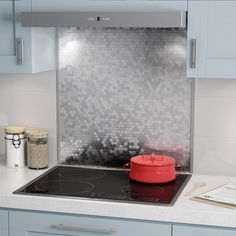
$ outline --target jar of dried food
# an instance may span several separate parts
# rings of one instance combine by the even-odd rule
[[[24,167],[26,163],[26,144],[25,131],[25,127],[21,126],[7,126],[9,127],[5,127],[5,145],[6,161],[6,165],[9,167]]]
[[[38,130],[30,130],[26,131],[27,141],[27,159],[28,167],[34,169],[40,169],[47,168],[48,166],[48,131],[46,130],[41,130],[36,129]]]

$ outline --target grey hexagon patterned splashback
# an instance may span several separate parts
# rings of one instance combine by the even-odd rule
[[[186,30],[178,29],[125,28],[99,29],[68,29],[62,28],[58,30],[59,40],[58,102],[60,154],[59,161],[63,163],[85,165],[95,165],[113,167],[122,167],[134,155],[145,153],[160,153],[172,156],[188,171],[190,167],[191,80],[186,79]]]

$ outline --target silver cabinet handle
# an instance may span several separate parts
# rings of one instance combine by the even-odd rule
[[[24,39],[22,38],[17,38],[17,59],[18,57],[17,61],[18,65],[23,65],[24,63]]]
[[[193,40],[192,38],[190,44],[191,50],[190,48],[191,52],[191,57],[190,55],[191,59],[190,64],[190,68],[194,69],[196,68],[196,64],[197,48],[197,41],[195,37]]]
[[[84,232],[97,233],[112,234],[116,232],[115,230],[111,229],[99,229],[91,228],[87,228],[76,226],[72,226],[60,224],[56,225],[52,225],[51,227],[55,229],[68,230],[79,231]]]

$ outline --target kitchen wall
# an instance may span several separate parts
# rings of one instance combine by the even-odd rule
[[[33,75],[0,75],[0,155],[3,160],[5,151],[4,142],[4,126],[8,125],[17,124],[23,125],[32,128],[46,128],[49,132],[49,162],[52,164],[57,162],[56,147],[56,71],[50,71],[52,72],[41,73]]]
[[[213,174],[230,175],[235,176],[236,162],[236,80],[222,79],[205,79],[196,79],[195,84],[195,113],[194,158],[193,169],[194,173],[205,174]],[[3,158],[4,152],[4,138],[3,126],[16,123],[36,127],[43,127],[49,129],[50,155],[50,161],[55,163],[57,158],[56,153],[56,77],[55,72],[47,72],[34,75],[0,75],[0,153]]]
[[[205,79],[196,79],[195,98],[195,107],[194,144],[194,156],[193,171],[196,173],[207,174],[236,175],[236,100],[236,80],[224,79]]]

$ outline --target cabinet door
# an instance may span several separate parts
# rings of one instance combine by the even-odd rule
[[[7,0],[5,1],[0,1],[0,72],[5,73],[6,73],[10,70],[15,71],[15,66],[17,58],[16,57],[16,48],[15,27],[15,8],[14,1],[12,0]]]
[[[18,212],[10,211],[10,236],[55,236],[59,235],[76,236],[105,236],[109,235],[120,236],[128,236],[132,235],[139,236],[171,236],[171,224],[162,224],[158,223],[141,221],[123,220],[110,218],[100,217],[91,217],[74,215],[52,214],[48,214],[33,212]]]
[[[173,227],[173,236],[235,236],[236,234],[236,229],[225,228],[215,227],[196,226],[195,226],[175,225]]]
[[[15,67],[15,73],[31,73],[32,69],[32,54],[31,45],[32,41],[31,37],[31,28],[25,28],[21,27],[20,16],[21,16],[21,12],[26,11],[31,11],[31,0],[23,0],[19,1],[15,1],[15,27],[16,47],[16,53],[17,59],[14,65]]]
[[[188,59],[187,66],[188,70],[187,73],[188,77],[203,78],[236,78],[236,49],[235,45],[236,39],[236,31],[234,30],[236,27],[236,1],[201,1],[189,0],[188,21]]]
[[[0,0],[0,73],[35,73],[45,71],[54,70],[56,67],[56,38],[55,29],[47,28],[33,28],[21,27],[21,13],[27,11],[31,11],[31,0],[22,0],[18,1],[10,0]]]
[[[22,28],[20,21],[20,15],[22,11],[31,11],[31,0],[23,0],[19,1],[9,0],[0,1],[0,47],[0,73],[31,73],[32,69],[32,55],[31,42],[32,44],[31,35],[31,28]]]
[[[15,2],[16,20],[15,35],[16,33],[17,48],[19,52],[17,54],[18,62],[21,57],[23,62],[15,64],[16,69],[16,73],[35,73],[52,70],[56,69],[56,36],[55,29],[49,28],[40,28],[22,27],[20,19],[22,12],[27,12],[31,11],[31,0],[23,0]],[[18,47],[21,47],[18,42],[21,42],[18,40],[23,40],[23,45],[22,50]],[[22,55],[19,54],[22,53]]]
[[[206,76],[211,78],[236,78],[236,29],[236,1],[209,1],[208,6],[208,26],[207,49],[206,72]]]
[[[8,236],[8,229],[0,229],[0,235],[3,236]]]
[[[190,0],[188,8],[188,43],[187,66],[187,76],[191,78],[204,78],[206,75],[205,71],[206,69],[205,63],[207,54],[207,17],[208,5],[208,1],[200,1]]]
[[[8,212],[3,210],[0,210],[0,235],[3,236],[8,236]]]

